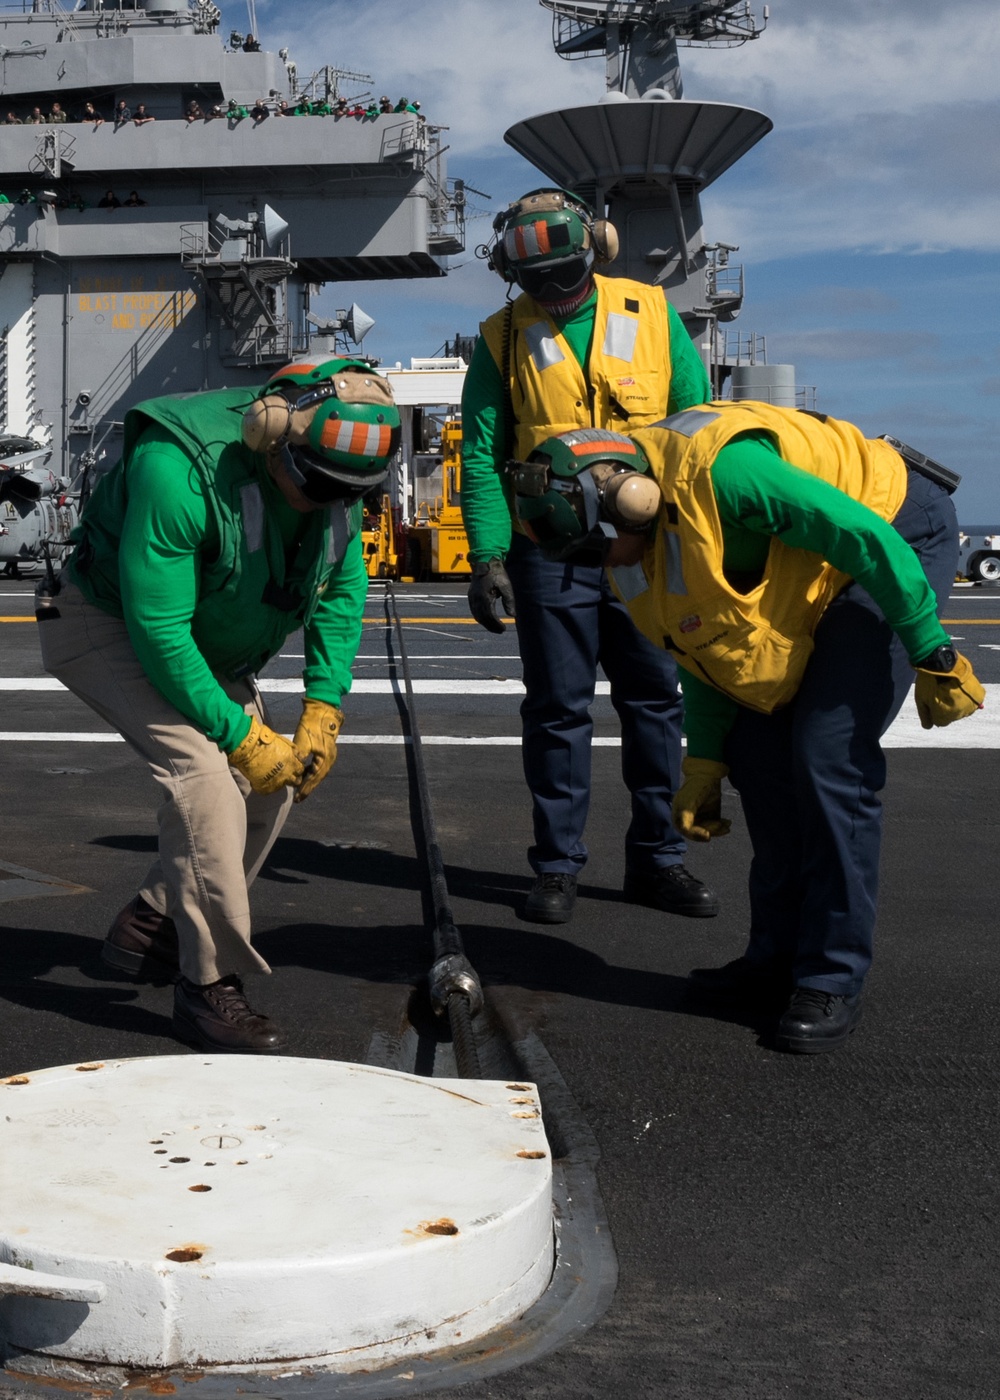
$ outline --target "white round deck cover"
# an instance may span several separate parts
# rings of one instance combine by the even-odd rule
[[[0,1260],[29,1270],[104,1284],[101,1302],[22,1296],[0,1281],[0,1334],[17,1346],[64,1357],[132,1366],[242,1364],[314,1357],[347,1370],[467,1342],[518,1316],[546,1289],[553,1264],[551,1161],[533,1084],[429,1079],[353,1064],[283,1057],[185,1055],[63,1066],[0,1080]]]

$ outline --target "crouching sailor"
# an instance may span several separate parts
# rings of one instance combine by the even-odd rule
[[[730,830],[721,813],[722,780],[728,775],[739,792],[754,852],[749,875],[750,931],[747,951],[730,964],[691,973],[692,989],[714,999],[785,1008],[776,1027],[778,1047],[808,1054],[842,1046],[860,1021],[863,982],[871,962],[876,909],[885,761],[879,740],[898,712],[916,673],[915,701],[923,728],[950,724],[982,708],[984,690],[937,618],[955,574],[959,534],[950,493],[958,478],[895,440],[868,440],[851,424],[765,404],[725,402],[691,408],[626,437],[585,429],[545,441],[525,463],[511,463],[518,518],[551,558],[603,557],[614,587],[643,633],[672,653],[682,670],[687,744],[683,783],[674,801],[674,823],[690,838],[706,841]]]
[[[115,728],[145,760],[160,791],[158,859],[108,934],[101,956],[115,969],[142,979],[176,976],[173,1028],[181,1040],[211,1051],[269,1052],[285,1043],[281,1030],[247,1003],[240,977],[270,968],[251,945],[248,890],[284,824],[292,801],[306,798],[331,771],[360,635],[367,582],[361,547],[361,496],[384,480],[398,441],[399,419],[388,383],[362,362],[337,359],[283,368],[262,390],[225,390],[147,401],[126,415],[123,459],[99,482],[84,511],[75,549],[54,589],[42,587],[37,614],[44,667]],[[298,628],[304,628],[304,707],[292,742],[271,729],[254,676]]]

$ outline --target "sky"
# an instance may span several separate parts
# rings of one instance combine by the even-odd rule
[[[1000,527],[1000,22],[993,0],[772,0],[762,36],[735,48],[681,48],[684,98],[745,104],[770,116],[774,130],[702,195],[705,238],[738,245],[748,293],[734,330],[765,336],[768,362],[794,364],[796,384],[815,387],[819,410],[854,421],[869,436],[888,431],[964,475],[956,500],[962,524]],[[255,0],[260,39],[267,49],[288,44],[301,76],[324,63],[373,74],[373,92],[418,99],[428,120],[447,128],[448,173],[489,196],[472,200],[480,214],[467,225],[467,253],[451,260],[447,279],[329,284],[313,307],[324,316],[355,301],[376,320],[363,349],[389,365],[436,352],[457,333],[469,335],[504,300],[504,285],[472,253],[490,234],[492,214],[545,179],[502,141],[505,129],[527,116],[596,100],[605,90],[603,61],[565,62],[552,51],[550,12],[528,0]],[[249,27],[247,3],[225,0],[222,29]],[[750,0],[760,22],[763,4]]]

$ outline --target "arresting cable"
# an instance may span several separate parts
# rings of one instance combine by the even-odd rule
[[[420,832],[414,831],[417,848],[424,867],[432,910],[432,930],[434,961],[429,973],[429,988],[432,1005],[438,1014],[447,1014],[458,1072],[462,1078],[482,1078],[473,1020],[483,1008],[483,992],[477,973],[467,958],[459,931],[455,925],[432,808],[404,633],[391,580],[385,583],[385,612],[388,625],[394,629],[406,700],[411,778],[416,790],[420,819]]]

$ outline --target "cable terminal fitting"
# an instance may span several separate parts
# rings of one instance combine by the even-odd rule
[[[465,956],[457,954],[451,954],[438,959],[431,968],[429,974],[429,992],[434,1011],[439,1015],[446,1013],[450,996],[457,993],[467,998],[471,1015],[477,1015],[484,1005],[482,986],[474,969]]]

